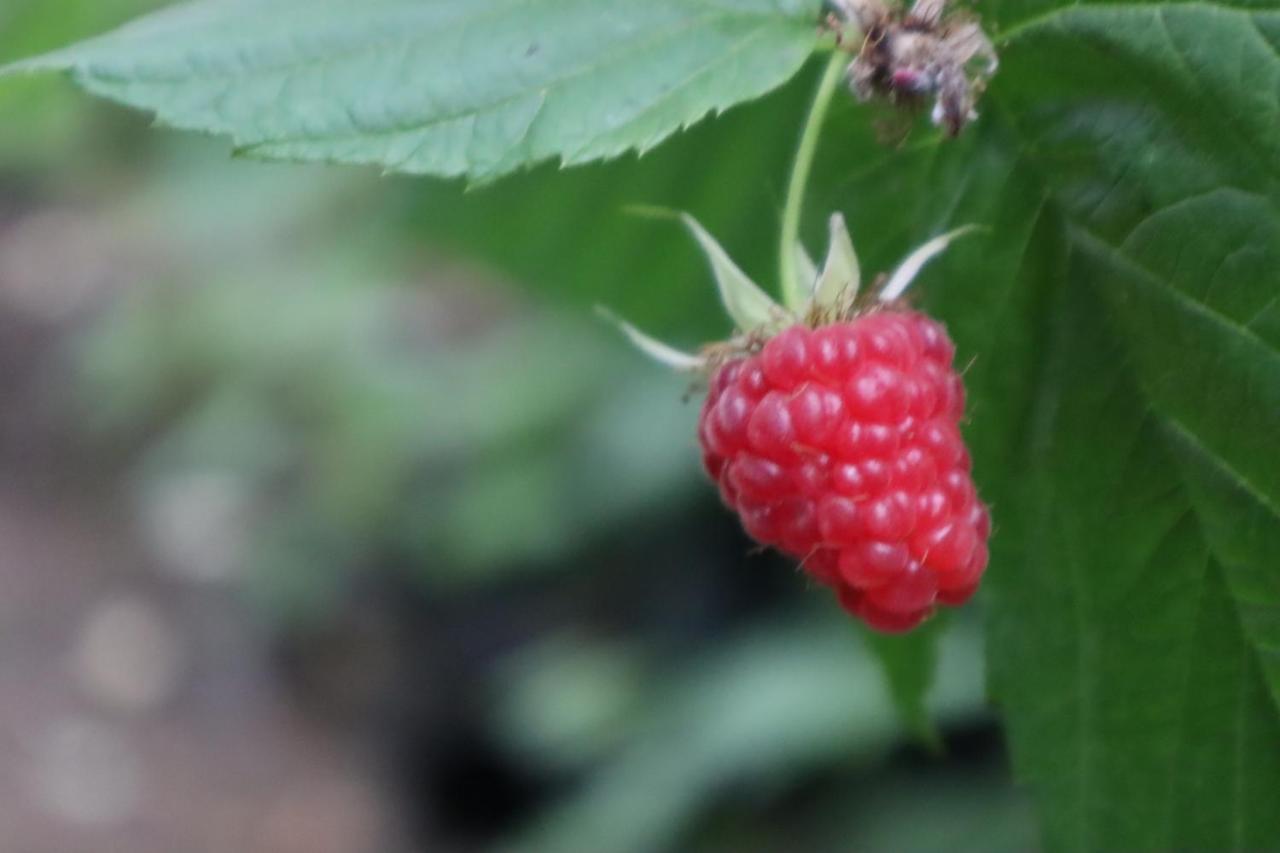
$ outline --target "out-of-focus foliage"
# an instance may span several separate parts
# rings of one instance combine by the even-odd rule
[[[672,682],[645,694],[646,712],[640,716],[625,716],[615,694],[618,673],[636,665],[617,649],[609,659],[577,660],[556,646],[531,651],[532,661],[518,661],[522,674],[512,695],[517,711],[501,708],[522,748],[558,760],[583,761],[599,755],[605,760],[592,786],[543,818],[518,848],[553,851],[680,849],[681,827],[727,785],[765,791],[837,757],[862,764],[883,755],[899,725],[893,701],[879,679],[871,656],[851,650],[843,615],[802,610],[804,621],[735,636],[724,648],[693,665]],[[945,662],[928,711],[950,725],[971,717],[982,698],[977,626],[971,622],[949,636],[941,651]],[[862,848],[865,832],[839,823],[837,833],[813,839],[817,849]],[[582,719],[579,728],[562,728],[598,694],[614,699],[599,706],[600,717]],[[788,830],[778,828],[767,846],[786,844]],[[936,825],[926,832],[927,844],[937,844]],[[903,838],[901,826],[891,836]]]
[[[341,182],[320,194],[305,180],[274,180],[251,190],[267,219],[207,226],[200,237],[210,249],[221,237],[245,249],[236,235],[256,231],[250,262],[215,264],[205,282],[139,284],[103,318],[81,348],[87,390],[94,400],[90,423],[120,436],[148,436],[140,461],[143,493],[161,502],[174,501],[173,475],[233,485],[255,529],[252,562],[273,566],[249,574],[274,588],[274,600],[293,603],[308,581],[338,577],[372,542],[433,585],[534,565],[550,567],[653,505],[684,501],[698,471],[691,435],[694,408],[678,403],[686,382],[633,362],[608,329],[586,315],[534,308],[478,269],[434,263],[436,286],[426,291],[377,255],[386,243],[373,226],[359,229],[337,248],[306,237],[286,257],[269,249],[270,241],[309,219],[332,223],[343,206],[367,198],[367,190],[344,191]],[[119,208],[141,219],[169,214],[206,183],[186,178],[186,192],[143,197]],[[204,170],[202,163],[186,162],[175,169]]]
[[[72,88],[61,82],[39,78],[22,78],[0,88],[0,117],[8,131],[0,135],[0,156],[6,164],[22,163],[45,174],[52,180],[64,180],[85,160],[94,157],[95,139],[105,114],[86,110]],[[53,4],[39,0],[8,0],[0,6],[0,63],[6,63],[63,45],[68,38],[84,38],[162,4],[159,0],[67,0]]]
[[[87,428],[128,457],[138,514],[160,555],[205,582],[239,575],[273,622],[321,626],[339,610],[354,575],[399,571],[440,598],[511,589],[549,572],[566,585],[623,567],[665,578],[642,562],[598,562],[592,558],[628,528],[687,529],[679,519],[714,499],[698,469],[685,383],[636,359],[611,330],[580,313],[535,304],[490,272],[426,251],[418,234],[458,201],[339,177],[320,183],[304,171],[217,163],[202,152],[161,161],[133,196],[113,199],[113,213],[126,230],[164,221],[172,251],[189,260],[125,291],[92,324],[76,349]],[[504,660],[492,676],[493,712],[485,722],[526,765],[580,781],[508,842],[516,849],[649,849],[665,844],[718,850],[736,830],[708,824],[729,785],[756,799],[831,767],[856,767],[869,778],[812,806],[815,840],[836,845],[874,830],[844,824],[848,801],[887,796],[869,779],[904,736],[887,683],[841,612],[806,593],[781,565],[746,560],[746,542],[737,541],[732,573],[775,573],[797,593],[768,609],[778,615],[709,639],[696,657],[671,656],[639,634],[626,643],[562,627]],[[915,724],[972,725],[983,722],[981,649],[971,620],[943,648],[943,677]],[[1025,849],[1029,828],[1023,805],[993,782],[979,813],[1010,830],[1004,849]],[[939,780],[927,807],[970,801],[968,775]],[[695,250],[687,250],[688,279],[666,287],[712,290]],[[388,195],[392,214],[376,213],[330,240],[338,223]],[[943,821],[912,842],[925,850],[951,831]],[[656,172],[659,162],[602,167],[602,173]],[[638,223],[645,237],[666,241],[664,229]],[[873,831],[889,840],[915,820]],[[489,238],[456,229],[457,246]],[[690,550],[688,573],[708,571]]]
[[[662,617],[702,625],[697,603],[668,584],[709,582],[708,545],[680,540],[715,497],[702,483],[691,429],[696,404],[680,402],[687,386],[635,357],[608,327],[590,317],[586,283],[563,282],[557,300],[534,300],[516,285],[537,260],[529,247],[504,258],[503,273],[459,260],[459,252],[493,238],[477,211],[453,221],[443,240],[430,240],[459,202],[478,205],[519,201],[519,196],[454,195],[450,190],[365,181],[357,176],[221,162],[216,150],[167,139],[128,190],[108,195],[114,239],[161,253],[141,276],[95,313],[74,348],[86,434],[121,461],[140,526],[160,559],[177,573],[209,585],[240,578],[276,631],[317,630],[340,616],[354,581],[396,571],[450,608],[477,597],[504,598],[533,583],[572,589],[576,584],[649,585]],[[851,802],[893,800],[873,782],[905,736],[881,674],[838,609],[806,590],[780,563],[748,558],[748,543],[735,537],[729,544],[731,572],[714,596],[775,577],[778,588],[792,590],[747,623],[697,629],[694,652],[673,654],[661,630],[637,628],[623,640],[593,630],[591,616],[556,625],[505,657],[486,680],[492,711],[482,722],[531,771],[574,781],[508,840],[517,849],[649,849],[663,840],[682,849],[713,849],[732,842],[741,820],[726,816],[828,772],[843,780],[806,810],[773,828],[779,845],[795,830],[814,833],[815,843],[838,847],[847,838],[892,838],[920,821],[908,819],[850,827],[844,820]],[[649,199],[687,204],[724,220],[733,206],[714,196],[714,185],[677,180],[690,153],[718,145],[715,126],[681,140],[665,157],[600,167],[583,187],[599,186],[583,199],[626,197],[611,185],[610,175],[651,182]],[[680,230],[634,220],[609,202],[602,224],[635,241],[630,251],[670,245],[671,293],[688,291],[687,328],[715,331],[721,323],[708,273]],[[944,651],[947,677],[933,691],[928,718],[948,729],[983,724],[980,646],[971,621]],[[907,812],[952,810],[972,801],[969,773],[995,774],[975,813],[1011,827],[1004,849],[1025,849],[1030,823],[992,768],[959,769],[925,801],[913,796]],[[645,565],[643,556],[610,556],[618,547],[642,554],[637,538],[671,539],[666,556],[680,566]],[[531,174],[511,186],[531,194],[554,175]],[[929,778],[930,770],[895,769],[896,778]],[[664,793],[641,810],[632,806],[656,789]],[[653,324],[674,318],[655,305]],[[795,110],[793,92],[774,106]],[[785,146],[760,142],[780,160]],[[923,850],[938,838],[933,830],[918,842]]]

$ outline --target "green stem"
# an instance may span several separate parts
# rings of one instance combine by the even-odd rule
[[[796,255],[804,199],[823,125],[833,98],[849,61],[848,54],[837,50],[831,56],[817,89],[799,141],[792,168],[782,220],[779,254],[781,290],[785,306],[796,311],[807,301],[806,285],[799,278]]]

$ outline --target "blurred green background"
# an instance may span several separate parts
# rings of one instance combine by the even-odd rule
[[[918,655],[911,641],[876,645],[783,560],[755,552],[700,476],[687,386],[633,354],[589,310],[602,302],[661,336],[689,347],[726,331],[701,257],[678,229],[625,215],[628,204],[658,204],[692,211],[763,281],[768,275],[786,165],[813,71],[781,92],[690,131],[646,158],[562,172],[546,167],[487,188],[231,160],[225,144],[148,129],[146,118],[87,100],[61,80],[17,80],[0,87],[0,652],[0,819],[11,851],[780,850],[1034,850],[1034,822],[1009,780],[1000,733],[984,697],[979,602],[945,624],[928,721],[901,719],[875,654]],[[148,0],[5,0],[0,7],[0,62],[86,36],[161,4]],[[857,234],[868,268],[883,269],[918,238],[870,215]],[[845,107],[829,144],[873,148],[865,121]],[[874,178],[871,165],[818,196]]]

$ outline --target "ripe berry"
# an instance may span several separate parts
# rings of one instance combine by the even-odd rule
[[[871,299],[859,295],[859,266],[842,216],[831,217],[831,246],[823,269],[808,282],[785,274],[786,307],[775,303],[738,269],[711,237],[691,217],[682,217],[711,260],[723,301],[739,331],[734,337],[693,356],[670,348],[620,320],[614,320],[637,347],[669,367],[706,376],[708,391],[697,428],[705,469],[752,538],[794,557],[813,578],[834,590],[843,608],[877,630],[897,633],[915,628],[940,605],[957,606],[971,598],[987,565],[991,521],[970,477],[971,460],[958,428],[966,404],[963,384],[953,365],[955,348],[943,326],[902,304],[901,296],[921,268],[967,228],[932,239],[914,251]]]
[[[769,339],[758,352],[729,359],[714,370],[700,418],[699,434],[707,470],[752,537],[797,559],[815,579],[835,589],[842,606],[874,628],[886,631],[909,631],[940,605],[959,606],[972,595],[986,566],[990,520],[969,476],[970,460],[958,428],[963,412],[963,392],[952,362],[954,349],[944,327],[921,313],[888,305],[813,330],[797,324]]]

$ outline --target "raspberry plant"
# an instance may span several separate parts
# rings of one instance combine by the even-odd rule
[[[777,177],[795,160],[775,252],[784,295],[801,289],[806,258],[794,247],[828,211],[843,211],[874,268],[884,268],[912,244],[969,222],[987,225],[988,236],[958,246],[919,282],[920,299],[969,357],[967,434],[980,487],[999,523],[983,593],[991,692],[1006,723],[1016,772],[1036,796],[1048,849],[1273,849],[1280,837],[1280,497],[1280,195],[1275,177],[1280,156],[1280,13],[1274,3],[1067,3],[1056,0],[989,0],[979,8],[1001,63],[977,109],[981,117],[952,142],[923,122],[896,148],[879,143],[870,112],[834,97],[858,40],[843,32],[838,47],[819,0],[530,0],[522,4],[474,1],[202,0],[5,70],[9,73],[63,70],[88,91],[154,113],[162,124],[229,136],[243,156],[368,164],[390,171],[491,181],[550,159],[572,166],[638,151],[647,156],[599,168],[592,180],[613,179],[621,202],[654,202],[693,210],[751,269],[763,266]],[[671,251],[639,250],[603,219],[600,195],[571,216],[575,173],[537,172],[508,180],[545,191],[551,225],[518,251],[517,214],[502,201],[502,185],[457,200],[457,218],[479,217],[505,241],[484,248],[533,280],[571,282],[643,325],[708,338],[716,331],[689,321],[691,267]],[[829,57],[809,120],[799,120],[795,94],[809,86],[809,58]],[[869,88],[891,98],[929,83],[914,66]],[[730,205],[700,211],[699,183],[732,184]],[[754,103],[647,153],[700,118],[750,100]],[[697,151],[677,182],[657,188],[649,177]],[[791,150],[797,120],[803,124],[798,157]]]

